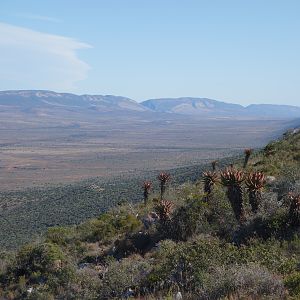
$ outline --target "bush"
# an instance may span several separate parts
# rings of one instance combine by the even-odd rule
[[[83,224],[79,225],[79,229],[82,240],[86,241],[93,242],[99,241],[103,243],[107,243],[113,239],[116,235],[121,234],[133,232],[140,228],[142,225],[141,221],[138,220],[136,216],[126,212],[120,212],[119,214],[107,213],[102,214],[98,219],[93,219]]]
[[[198,299],[219,299],[227,297],[234,299],[285,299],[285,290],[284,285],[280,277],[273,274],[267,270],[267,269],[255,264],[250,264],[248,265],[234,265],[229,267],[220,267],[211,271],[206,279],[203,283],[203,287],[198,292]]]
[[[168,223],[169,228],[166,230],[167,238],[172,238],[170,239],[185,241],[189,238],[196,234],[209,232],[209,225],[207,220],[208,208],[208,204],[200,200],[192,200],[188,205],[178,208],[174,214],[172,218],[171,222]]]
[[[289,291],[290,295],[295,296],[299,296],[300,298],[300,272],[296,272],[287,276],[284,282],[285,282],[285,285]]]
[[[280,237],[284,236],[288,237],[288,220],[286,211],[282,210],[275,214],[265,218],[264,216],[260,215],[255,216],[254,218],[249,220],[242,226],[238,228],[234,234],[234,242],[239,245],[245,243],[250,239],[255,238],[268,239],[272,237],[280,238]]]
[[[246,264],[253,263],[257,263],[265,267],[269,270],[273,272],[283,274],[287,274],[294,271],[297,267],[298,260],[296,255],[288,253],[285,248],[280,241],[273,239],[266,241],[253,239],[246,245],[240,247],[236,257],[236,262]]]
[[[133,257],[123,259],[122,261],[111,261],[108,265],[107,270],[108,270],[104,277],[102,284],[100,295],[97,296],[100,299],[126,298],[126,294],[130,289],[138,293],[140,284],[150,271],[151,267],[149,263],[138,256],[131,256]]]
[[[153,248],[156,242],[157,238],[147,233],[140,232],[131,235],[127,235],[123,240],[116,240],[115,243],[115,249],[113,253],[113,256],[118,259],[129,256],[130,255],[136,253],[143,255],[148,251]]]
[[[42,273],[40,274],[54,272],[59,269],[67,260],[65,255],[59,246],[51,243],[43,243],[41,244],[33,245],[31,244],[23,247],[17,254],[15,263],[14,268],[14,272],[18,277],[23,275],[27,276],[31,276],[33,274]]]
[[[153,270],[146,279],[144,284],[148,290],[153,291],[158,288],[168,289],[174,286],[179,286],[186,291],[193,291],[198,290],[203,278],[209,273],[209,269],[214,266],[219,266],[231,262],[236,256],[237,248],[233,247],[229,244],[225,244],[216,238],[203,235],[184,243],[175,243],[171,241],[162,241],[159,247],[159,251],[155,255],[155,266]]]
[[[47,230],[45,238],[47,242],[53,243],[58,245],[65,246],[70,243],[74,235],[74,229],[69,227],[52,227]]]

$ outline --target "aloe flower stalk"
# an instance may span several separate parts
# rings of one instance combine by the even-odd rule
[[[161,200],[163,199],[165,192],[166,188],[166,184],[167,184],[171,177],[170,174],[163,172],[158,175],[158,179],[160,182],[160,196]]]
[[[255,213],[257,212],[262,198],[262,194],[261,193],[266,183],[266,179],[264,174],[261,172],[253,172],[255,173],[250,173],[247,177],[245,181],[247,188],[249,196],[249,201],[251,208],[252,212]]]
[[[246,168],[250,157],[253,151],[252,149],[248,148],[249,149],[245,149],[244,152],[245,155],[243,168]]]
[[[227,169],[221,173],[221,184],[227,188],[227,195],[235,216],[237,220],[241,223],[244,222],[245,218],[245,214],[243,204],[243,198],[242,183],[244,180],[244,176],[243,172],[230,168],[231,169]]]
[[[146,181],[143,183],[144,193],[144,203],[146,204],[148,201],[150,191],[152,187],[152,183],[150,181]]]

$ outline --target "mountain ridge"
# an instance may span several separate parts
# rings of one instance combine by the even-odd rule
[[[52,112],[58,109],[62,110],[65,109],[70,113],[70,109],[82,112],[86,115],[92,111],[99,113],[114,113],[118,112],[131,113],[162,113],[170,115],[187,115],[197,117],[242,118],[266,118],[287,119],[300,118],[300,107],[289,105],[267,104],[251,104],[247,106],[206,98],[189,97],[149,99],[141,102],[138,102],[128,97],[111,95],[94,95],[86,94],[78,95],[71,93],[60,93],[47,90],[9,90],[7,91],[0,91],[0,104],[1,112],[12,107],[18,108],[24,113],[28,112],[40,114],[47,112]]]
[[[95,109],[96,108],[100,108],[104,111],[122,110],[126,109],[131,110],[145,111],[149,110],[133,100],[122,96],[106,95],[78,95],[70,93],[60,93],[44,90],[21,90],[15,91],[11,90],[9,91],[0,91],[0,105],[8,106],[17,105],[15,106],[36,107],[47,107],[51,106],[62,107],[70,107],[86,109],[89,108]]]
[[[162,112],[175,113],[191,115],[213,115],[220,116],[224,115],[233,117],[238,115],[241,116],[261,116],[286,118],[287,117],[298,118],[300,111],[300,107],[288,105],[268,104],[252,104],[245,106],[238,104],[229,103],[217,100],[206,98],[182,97],[178,98],[167,98],[151,99],[143,101],[141,104],[155,111]]]

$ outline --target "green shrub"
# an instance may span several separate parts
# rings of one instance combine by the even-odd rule
[[[116,229],[113,224],[113,218],[109,215],[105,214],[98,219],[93,219],[85,223],[80,226],[80,233],[82,237],[82,240],[92,242],[100,241],[102,242],[106,242],[116,235]]]
[[[236,256],[237,248],[229,244],[225,244],[216,238],[203,235],[184,243],[176,243],[169,241],[161,242],[159,250],[155,255],[155,267],[146,279],[145,284],[149,290],[154,290],[158,287],[167,289],[173,286],[181,286],[187,290],[194,291],[200,288],[202,280],[209,272],[210,268],[230,263]]]
[[[36,273],[42,273],[53,272],[58,269],[59,269],[62,264],[66,262],[66,257],[60,247],[54,244],[50,243],[44,243],[35,245],[30,244],[25,246],[21,248],[16,257],[15,267],[14,272],[15,270],[16,275],[20,276],[24,275],[29,276]]]
[[[241,299],[285,299],[285,292],[284,285],[280,277],[273,274],[265,268],[255,264],[251,264],[247,265],[234,265],[223,267],[212,268],[204,279],[201,287],[197,292],[198,299],[222,299],[226,298]]]
[[[282,245],[280,241],[273,239],[266,241],[253,239],[248,245],[244,245],[239,248],[238,255],[236,258],[237,262],[245,264],[252,263],[257,263],[267,268],[271,271],[283,274],[287,274],[294,271],[297,267],[298,260],[296,255],[288,253]]]
[[[74,229],[69,227],[52,227],[47,230],[45,237],[46,241],[52,243],[65,246],[69,243],[70,243],[74,235]]]
[[[286,287],[289,291],[290,295],[295,296],[299,296],[300,298],[300,272],[296,272],[291,274],[286,277],[284,282]]]
[[[87,240],[85,241],[93,242],[100,241],[105,243],[109,241],[114,237],[119,234],[128,233],[133,232],[140,228],[142,224],[135,216],[126,212],[123,212],[114,216],[112,213],[105,213],[101,215],[98,219],[93,219],[79,226],[79,229],[82,240]]]
[[[136,231],[137,229],[141,227],[142,223],[137,218],[137,217],[131,214],[127,214],[123,215],[120,215],[116,217],[114,225],[116,229],[119,233],[128,233]]]
[[[284,236],[288,237],[289,231],[287,220],[287,212],[284,210],[279,210],[278,212],[266,217],[262,215],[255,216],[254,218],[249,220],[249,221],[239,228],[238,228],[234,234],[234,241],[239,244],[246,243],[248,239],[257,238],[265,239],[274,238],[280,238]]]
[[[150,264],[145,260],[138,256],[131,256],[133,257],[123,259],[122,261],[111,261],[108,265],[108,270],[103,281],[98,299],[115,299],[125,298],[124,295],[129,288],[134,290],[138,290],[141,282],[147,275],[150,272],[151,268]]]
[[[185,241],[189,238],[196,234],[203,233],[208,233],[210,228],[207,220],[208,210],[208,204],[200,200],[192,200],[188,205],[180,207],[173,215],[171,222],[168,223],[169,228],[166,232],[167,236],[165,237],[177,240]]]

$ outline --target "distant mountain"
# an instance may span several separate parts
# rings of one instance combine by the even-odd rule
[[[221,117],[239,117],[264,118],[262,117],[281,119],[300,117],[300,107],[284,105],[277,105],[263,104],[259,105],[253,104],[246,107],[243,106],[205,98],[181,97],[183,98],[170,98],[152,99],[142,102],[141,104],[146,107],[157,112],[173,113],[180,114],[200,116]]]
[[[50,91],[36,90],[38,91],[25,90],[27,91],[4,91],[0,92],[0,109],[6,107],[14,107],[25,110],[48,109],[80,109],[92,109],[100,112],[129,111],[148,111],[149,109],[131,99],[125,97],[109,95],[81,95],[81,96],[69,93],[58,93]]]
[[[183,98],[169,98],[153,99],[147,100],[141,103],[142,105],[151,109],[158,112],[162,112],[184,114],[195,114],[193,115],[201,114],[206,115],[213,114],[224,115],[224,116],[233,114],[235,115],[243,111],[243,106],[235,104],[231,104],[223,102],[205,98],[181,97]]]
[[[261,104],[254,104],[247,106],[245,109],[249,115],[256,116],[274,117],[277,118],[296,118],[300,117],[300,107],[285,105],[281,105]]]
[[[37,90],[17,90],[15,91],[0,91],[0,113],[13,116],[18,115],[19,120],[23,116],[31,118],[35,116],[44,120],[48,117],[52,118],[61,119],[65,117],[75,120],[79,118],[83,120],[91,119],[91,117],[97,118],[99,114],[103,113],[107,115],[130,117],[134,115],[145,117],[143,113],[147,113],[147,117],[158,119],[167,117],[174,118],[184,118],[184,114],[195,118],[199,117],[204,118],[227,118],[246,119],[244,118],[259,119],[263,118],[272,119],[289,119],[300,118],[300,107],[284,105],[274,105],[266,104],[245,106],[204,98],[195,98],[191,97],[173,98],[152,99],[139,103],[126,97],[110,95],[77,95],[69,93],[59,93],[51,91]]]

